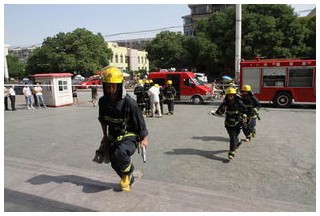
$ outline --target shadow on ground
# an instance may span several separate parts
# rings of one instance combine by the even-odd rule
[[[225,142],[229,142],[229,138],[220,136],[195,136],[191,138],[194,139],[205,141],[214,141]]]
[[[170,155],[196,155],[204,157],[210,159],[220,161],[224,163],[229,163],[229,161],[227,158],[223,157],[217,156],[217,154],[226,153],[229,151],[227,150],[210,151],[206,151],[197,149],[173,149],[173,151],[167,152],[165,152],[165,154]]]
[[[95,193],[100,192],[106,190],[112,189],[115,191],[119,191],[119,187],[118,184],[112,183],[107,183],[75,175],[68,175],[52,176],[44,174],[43,174],[36,176],[26,181],[34,185],[38,185],[47,184],[51,182],[62,184],[63,183],[69,183],[74,184],[78,186],[83,186],[82,191],[85,193]]]

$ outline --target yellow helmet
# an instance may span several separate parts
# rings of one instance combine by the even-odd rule
[[[145,80],[145,84],[149,84],[151,82],[149,80]]]
[[[116,67],[112,66],[107,66],[109,67],[104,68],[102,74],[102,81],[105,83],[111,83],[118,84],[123,83],[124,79],[122,72]]]
[[[226,95],[231,94],[236,94],[237,92],[235,88],[230,87],[226,89],[225,93]]]
[[[251,86],[249,85],[244,85],[242,90],[245,91],[249,91],[247,92],[251,91]]]
[[[172,80],[168,80],[167,83],[168,85],[172,85]]]
[[[159,87],[159,84],[156,84],[153,86],[158,87]]]
[[[138,84],[143,84],[143,80],[141,79],[139,79],[138,82]]]
[[[153,81],[151,78],[149,81],[150,84],[154,82]]]

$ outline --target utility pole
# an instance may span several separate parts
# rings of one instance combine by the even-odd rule
[[[4,78],[7,83],[9,79],[8,65],[7,64],[6,56],[8,55],[8,51],[9,45],[6,45],[5,43],[4,48]]]
[[[240,71],[241,53],[241,34],[242,12],[242,8],[241,4],[236,4],[236,21],[235,46],[235,81],[238,82],[239,82],[240,75]]]

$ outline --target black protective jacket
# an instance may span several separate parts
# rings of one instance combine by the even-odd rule
[[[106,96],[101,97],[99,100],[99,119],[100,123],[107,126],[108,138],[111,140],[115,140],[121,137],[125,137],[124,138],[128,135],[132,136],[133,134],[141,139],[148,135],[148,131],[142,114],[136,102],[126,93],[126,96],[116,102],[112,102],[108,100]]]
[[[242,124],[243,120],[243,116],[245,113],[246,109],[241,99],[237,94],[234,101],[230,101],[226,99],[223,102],[219,107],[216,112],[216,114],[221,115],[226,114],[225,121],[225,126],[228,127],[234,127],[239,124]]]
[[[242,97],[243,102],[246,108],[246,113],[248,117],[252,118],[256,118],[258,114],[258,110],[260,109],[261,105],[257,98],[254,96],[252,92],[249,92],[247,95]]]

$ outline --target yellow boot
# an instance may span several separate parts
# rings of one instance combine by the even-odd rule
[[[123,191],[127,191],[127,192],[131,191],[131,187],[130,180],[131,180],[129,175],[123,175],[123,177],[121,179],[120,183],[120,187]]]

